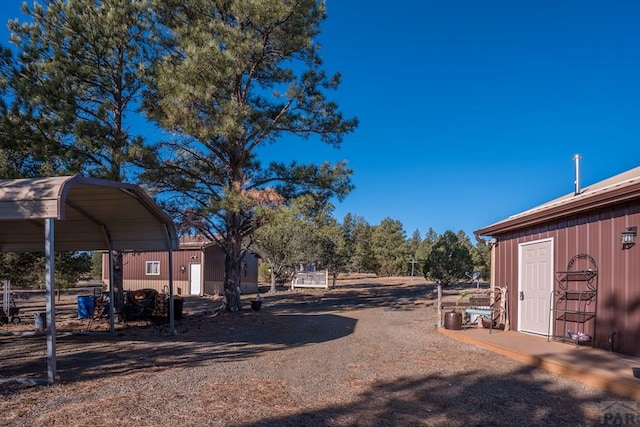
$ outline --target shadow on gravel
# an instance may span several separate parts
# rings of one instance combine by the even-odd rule
[[[166,325],[133,327],[119,331],[115,337],[105,333],[76,334],[59,337],[57,341],[58,355],[57,359],[58,373],[62,382],[92,380],[136,372],[154,372],[182,367],[190,368],[211,362],[238,361],[258,356],[264,352],[325,342],[341,338],[353,333],[356,323],[355,319],[332,314],[298,315],[277,315],[264,311],[232,315],[228,313],[218,317],[190,317],[178,322],[178,336],[168,336]],[[45,337],[13,337],[0,343],[0,358],[3,362],[1,377],[38,378],[46,377]],[[6,390],[0,390],[0,395],[5,394]]]
[[[170,336],[167,324],[132,326],[118,330],[115,336],[105,333],[73,334],[57,337],[57,367],[61,382],[92,380],[139,372],[155,372],[178,367],[193,367],[212,362],[237,361],[259,356],[263,352],[324,342],[341,338],[353,333],[356,320],[335,313],[359,309],[382,307],[391,310],[413,310],[419,307],[416,302],[436,298],[433,285],[400,283],[396,285],[366,284],[359,283],[326,290],[310,289],[280,292],[263,296],[263,309],[257,312],[246,309],[239,313],[224,313],[218,316],[202,315],[188,315],[176,322],[178,336]],[[10,337],[0,341],[1,378],[46,378],[46,337]],[[199,307],[192,312],[210,313],[220,302],[189,296],[185,301],[185,309],[190,310],[189,303]],[[0,389],[0,395],[10,393],[10,388]],[[107,322],[102,320],[101,327],[108,328]]]
[[[531,368],[526,367],[512,373],[506,378],[472,372],[448,376],[435,375],[419,378],[402,378],[392,382],[380,383],[361,393],[358,399],[353,404],[332,406],[316,411],[302,412],[292,416],[266,419],[253,423],[247,423],[242,426],[268,427],[287,426],[373,425],[380,426],[404,425],[489,426],[538,426],[542,425],[563,426],[592,425],[600,423],[600,413],[586,414],[582,408],[583,403],[597,404],[607,399],[605,394],[589,398],[580,398],[569,390],[555,389],[552,382],[532,380],[530,376]],[[601,404],[604,411],[607,401]]]
[[[325,311],[346,311],[358,309],[383,307],[392,310],[412,310],[416,308],[417,301],[436,300],[437,296],[434,284],[412,284],[384,285],[372,283],[373,284],[341,285],[334,289],[323,290],[315,289],[307,289],[303,291],[288,291],[267,295],[264,303],[278,310],[285,311],[294,311],[298,312],[302,310]]]

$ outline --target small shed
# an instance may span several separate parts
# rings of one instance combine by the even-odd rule
[[[63,176],[27,179],[5,180],[0,181],[0,250],[7,252],[45,251],[46,281],[47,367],[49,376],[44,382],[53,383],[56,377],[56,352],[54,251],[102,250],[161,250],[171,252],[177,245],[177,235],[173,222],[151,198],[138,186],[132,184],[88,178],[80,176]],[[171,330],[173,330],[173,315],[170,307]],[[111,327],[113,331],[113,315]]]
[[[584,188],[576,187],[576,191],[473,232],[477,238],[487,240],[491,246],[492,282],[493,286],[507,286],[509,291],[509,321],[513,330],[558,338],[572,338],[578,333],[588,337],[588,342],[596,347],[640,357],[640,247],[636,246],[637,228],[640,224],[640,166]]]
[[[179,239],[178,249],[173,252],[173,292],[177,295],[223,295],[225,254],[222,248],[215,242],[207,239],[203,236],[184,236]],[[161,251],[131,251],[125,253],[123,259],[123,287],[127,290],[154,289],[160,292],[167,291],[169,282],[168,253]],[[258,289],[258,260],[252,253],[246,253],[243,259],[241,275],[241,292],[246,293],[256,293]],[[104,283],[108,282],[109,278],[108,261],[107,254],[103,254],[102,277]]]

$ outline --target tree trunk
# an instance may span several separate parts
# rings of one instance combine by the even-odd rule
[[[242,237],[238,234],[231,237],[225,259],[225,277],[224,286],[225,310],[238,311],[242,309],[240,296],[241,292],[240,288],[241,272],[242,250]]]
[[[271,283],[270,292],[274,293],[277,292],[276,285],[276,277],[275,270],[272,265],[271,268],[271,274],[270,272]]]

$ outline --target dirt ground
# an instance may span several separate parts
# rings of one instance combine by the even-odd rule
[[[0,426],[386,426],[483,426],[542,425],[567,426],[599,424],[603,404],[620,398],[443,336],[436,331],[435,290],[418,278],[340,280],[337,289],[307,289],[264,294],[262,310],[251,311],[247,295],[243,312],[216,314],[219,300],[207,298],[186,298],[183,318],[176,321],[178,335],[170,336],[167,324],[140,321],[118,326],[115,336],[106,333],[108,325],[104,319],[89,326],[86,319],[77,319],[75,301],[78,292],[63,295],[59,303],[57,350],[58,381],[53,386],[27,386],[10,382],[0,382]],[[33,318],[24,317],[22,324],[0,326],[0,377],[46,377],[46,340],[44,336],[13,336],[8,333],[33,330]],[[25,307],[32,298],[17,301]]]

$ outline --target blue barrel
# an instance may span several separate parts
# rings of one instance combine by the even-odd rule
[[[78,312],[78,318],[89,318],[93,317],[94,309],[94,305],[95,297],[90,295],[90,296],[77,296]]]

